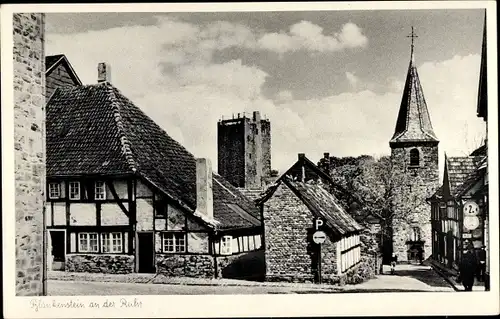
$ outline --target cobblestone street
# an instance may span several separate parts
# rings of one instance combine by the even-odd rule
[[[253,294],[328,293],[381,292],[412,292],[455,291],[448,282],[441,277],[429,266],[411,265],[398,265],[395,275],[391,275],[388,266],[384,270],[384,274],[358,285],[349,285],[341,287],[322,285],[255,282],[231,280],[218,280],[187,278],[183,281],[176,278],[165,278],[148,281],[144,276],[129,275],[131,276],[109,276],[103,279],[101,274],[83,274],[53,273],[50,277],[48,288],[49,295],[91,295],[97,292],[103,295],[143,295],[152,294],[157,295],[180,294]],[[132,283],[134,276],[138,279]]]

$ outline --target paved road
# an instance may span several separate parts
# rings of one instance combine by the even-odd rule
[[[182,285],[174,284],[154,284],[132,283],[100,282],[49,280],[48,285],[48,294],[53,296],[74,295],[160,295],[197,294],[285,294],[361,292],[412,292],[455,291],[447,282],[428,266],[398,265],[395,275],[381,275],[376,278],[358,285],[344,286],[342,290],[334,289],[313,289],[309,287],[292,286],[284,287],[255,285],[239,286]],[[385,273],[390,273],[388,268]]]
[[[285,294],[305,292],[313,292],[318,293],[318,290],[304,289],[289,287],[248,286],[211,286],[201,285],[197,286],[193,285],[150,284],[130,283],[96,282],[68,281],[64,281],[50,280],[48,283],[48,295],[57,296],[86,295],[181,295],[186,295],[223,294]]]

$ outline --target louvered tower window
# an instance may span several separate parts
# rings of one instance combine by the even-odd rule
[[[410,152],[410,166],[419,166],[419,162],[420,158],[419,157],[419,153],[418,149],[412,149]]]

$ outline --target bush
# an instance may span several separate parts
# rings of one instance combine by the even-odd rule
[[[374,267],[374,263],[372,259],[366,256],[362,256],[360,263],[353,269],[346,274],[346,278],[345,283],[353,285],[358,284],[370,279],[374,278],[376,273],[376,269]]]

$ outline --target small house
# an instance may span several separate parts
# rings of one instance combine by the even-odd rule
[[[302,154],[299,154],[299,160],[271,186],[266,190],[262,197],[257,200],[262,210],[265,233],[266,280],[273,281],[342,283],[348,273],[354,271],[361,259],[360,234],[362,227],[345,211],[336,198],[329,190],[328,176]],[[319,243],[315,237],[321,237],[324,233],[323,242]]]

